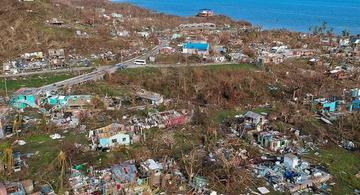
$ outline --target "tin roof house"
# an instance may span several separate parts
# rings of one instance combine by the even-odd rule
[[[182,52],[183,54],[200,55],[209,55],[209,44],[205,42],[187,42],[183,44]]]
[[[111,148],[123,145],[130,145],[131,143],[131,138],[130,134],[125,131],[125,126],[120,124],[114,123],[107,126],[89,132],[89,137],[92,141],[94,147],[95,146],[98,148]]]
[[[320,99],[318,99],[314,100],[314,102],[316,106],[316,110],[323,112],[329,112],[331,113],[336,111],[337,105],[337,101],[334,101],[328,100],[324,98]]]

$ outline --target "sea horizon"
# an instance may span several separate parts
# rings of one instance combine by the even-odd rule
[[[266,29],[285,29],[293,31],[306,32],[310,32],[310,27],[319,26],[326,22],[329,28],[333,28],[333,31],[338,34],[345,30],[353,34],[360,34],[360,0],[272,0],[233,0],[211,1],[199,0],[195,1],[187,0],[168,0],[165,2],[162,0],[113,0],[113,2],[124,3],[128,3],[154,11],[183,17],[188,17],[196,15],[197,11],[201,9],[212,9],[215,13],[227,16],[235,20],[245,20],[255,25],[259,25]]]

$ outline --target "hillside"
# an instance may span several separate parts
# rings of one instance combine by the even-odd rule
[[[95,0],[84,1],[76,0],[36,0],[33,2],[21,2],[9,0],[4,0],[0,9],[0,36],[2,40],[0,44],[0,61],[8,60],[26,52],[41,51],[45,52],[50,48],[65,48],[69,53],[89,55],[98,52],[113,51],[115,53],[122,49],[127,49],[139,42],[137,37],[131,34],[130,38],[119,38],[115,39],[110,34],[113,24],[113,20],[101,18],[96,14],[96,8],[104,8],[108,15],[112,13],[122,14],[126,18],[127,22],[121,24],[121,28],[125,29],[131,32],[153,29],[159,30],[173,28],[184,22],[206,22],[208,19],[200,18],[183,18],[161,14],[153,13],[147,10],[124,3],[112,3],[107,1]],[[217,18],[213,18],[211,22],[226,23],[237,23],[224,16],[218,16]],[[64,22],[64,27],[57,27],[51,26],[47,23],[54,18]],[[77,31],[85,32],[88,36],[85,38],[80,38],[75,35]],[[238,22],[241,24],[250,24],[245,22]]]

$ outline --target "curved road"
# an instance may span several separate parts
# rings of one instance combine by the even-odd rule
[[[85,74],[78,76],[62,81],[37,88],[36,93],[42,93],[48,91],[54,91],[65,86],[70,86],[79,84],[84,83],[88,81],[94,81],[102,79],[106,73],[114,73],[119,69],[115,66],[103,66],[105,67],[101,67],[90,73]],[[148,52],[142,55],[123,62],[122,63],[125,67],[129,67],[134,66],[134,61],[138,59],[147,59],[148,57],[153,56],[159,53],[160,48],[165,47],[163,46],[167,45],[167,41],[165,40],[160,40],[160,44]]]

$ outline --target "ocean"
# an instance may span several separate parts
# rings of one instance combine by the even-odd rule
[[[305,32],[309,32],[309,27],[318,26],[327,21],[329,27],[333,28],[335,33],[341,33],[344,29],[352,33],[350,34],[360,34],[360,0],[112,0],[115,2],[125,2],[156,11],[168,14],[183,16],[192,16],[196,14],[198,10],[206,8],[211,9],[217,14],[222,14],[237,20],[245,20],[250,22],[254,25],[259,25],[266,29],[277,29],[284,28],[295,31]]]

